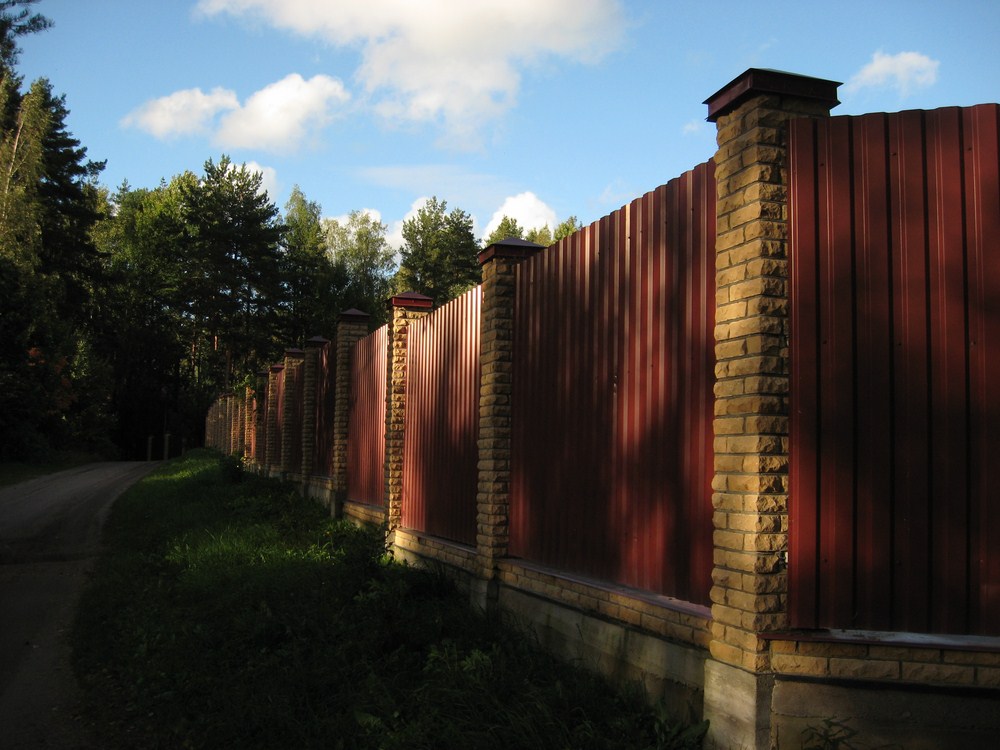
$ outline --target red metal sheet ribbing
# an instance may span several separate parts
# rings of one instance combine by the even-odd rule
[[[897,421],[893,431],[895,447],[894,473],[896,480],[894,513],[893,622],[896,629],[924,632],[928,630],[929,556],[930,529],[927,523],[931,464],[928,359],[929,348],[926,323],[928,305],[927,292],[926,230],[924,192],[926,180],[922,139],[913,135],[923,133],[922,112],[905,112],[890,120],[890,153],[894,155],[891,178],[899,199],[892,202],[894,278],[893,282],[894,320],[897,360],[894,364],[894,410]]]
[[[989,632],[1000,619],[1000,503],[996,502],[996,488],[992,486],[992,469],[1000,450],[1000,418],[996,388],[1000,378],[1000,257],[995,240],[1000,236],[1000,178],[997,173],[1000,162],[1000,106],[982,105],[963,111],[963,136],[966,147],[965,156],[966,235],[968,239],[970,430],[970,497],[969,512],[973,531],[970,535],[970,591],[974,599],[970,610],[972,632]]]
[[[875,115],[855,121],[853,129],[855,151],[852,168],[859,188],[854,191],[854,213],[857,224],[856,243],[857,422],[856,575],[856,618],[874,628],[887,629],[890,623],[890,612],[885,603],[891,601],[891,577],[874,572],[891,569],[892,487],[891,482],[892,442],[884,432],[884,425],[891,423],[891,400],[883,396],[891,391],[892,362],[891,315],[891,267],[889,225],[885,199],[888,184],[886,166],[888,159],[885,115]]]
[[[386,389],[386,366],[388,335],[388,324],[383,326],[353,344],[350,368],[350,400],[348,421],[347,462],[347,496],[350,501],[376,506],[384,506],[384,476]]]
[[[998,382],[997,301],[1000,297],[1000,261],[985,247],[1000,225],[1000,200],[996,104],[973,108],[867,116],[791,125],[792,311],[792,417],[790,613],[798,627],[858,627],[929,632],[997,634],[997,503],[984,471],[996,453],[997,396],[988,384]]]
[[[968,611],[967,586],[954,583],[967,580],[968,568],[966,541],[968,535],[966,462],[968,454],[967,431],[965,277],[961,116],[957,107],[928,113],[926,120],[928,179],[928,212],[930,296],[931,382],[931,404],[934,419],[933,436],[935,458],[931,488],[932,498],[930,524],[935,530],[936,541],[931,547],[931,630],[938,632],[961,632],[966,627]]]
[[[326,341],[317,350],[316,391],[316,432],[314,462],[314,473],[319,476],[330,476],[333,472],[333,459],[335,428],[334,422],[336,374],[336,364],[332,342]]]
[[[275,442],[273,456],[274,456],[275,466],[269,468],[280,468],[280,460],[284,436],[284,397],[286,368],[283,367],[276,375],[275,382],[275,399],[274,404],[276,419]]]
[[[791,360],[790,433],[791,456],[789,506],[789,614],[792,622],[801,627],[817,627],[818,535],[818,479],[820,452],[818,424],[819,362],[817,325],[819,297],[816,290],[818,274],[817,245],[815,136],[816,120],[793,120],[789,127],[789,169],[792,176],[789,189],[790,245],[794,252],[790,265],[791,328],[790,345]]]
[[[714,171],[710,163],[649,194],[521,264],[517,270],[512,477],[511,553],[573,572],[707,604],[711,567],[711,395],[714,363]]]
[[[478,482],[478,418],[480,373],[479,350],[481,287],[476,288],[409,325],[407,347],[407,396],[405,422],[402,516],[403,526],[466,544],[474,544],[476,536],[476,497]]]

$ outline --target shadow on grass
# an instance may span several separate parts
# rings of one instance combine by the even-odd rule
[[[674,727],[635,695],[616,693],[597,677],[555,661],[519,634],[469,608],[442,575],[395,564],[386,553],[383,532],[329,520],[323,507],[298,496],[290,486],[233,472],[216,454],[200,451],[166,465],[124,495],[114,507],[105,530],[106,550],[80,608],[74,632],[74,663],[85,692],[90,717],[106,747],[377,748],[588,748],[699,747],[703,728]]]

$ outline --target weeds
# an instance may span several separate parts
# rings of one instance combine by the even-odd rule
[[[324,508],[303,499],[286,486],[249,475],[234,478],[230,467],[204,451],[164,466],[117,501],[105,531],[108,550],[83,601],[74,634],[75,665],[104,748],[237,748],[699,748],[705,728],[672,725],[636,696],[624,696],[593,675],[560,663],[504,624],[471,610],[441,574],[392,563],[381,532],[328,520]]]

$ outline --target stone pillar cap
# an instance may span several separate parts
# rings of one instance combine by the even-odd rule
[[[306,344],[307,347],[320,347],[330,343],[330,340],[324,337],[320,336],[314,336],[307,341]]]
[[[821,102],[833,107],[840,103],[837,97],[837,87],[842,83],[787,72],[769,69],[750,68],[704,101],[708,108],[708,121],[715,122],[720,117],[727,114],[752,97],[767,94],[774,94]]]
[[[304,356],[305,352],[304,350],[297,348],[290,348],[285,350],[285,357],[298,358]]]
[[[478,255],[478,260],[481,265],[496,257],[504,258],[521,259],[532,256],[541,250],[546,249],[544,245],[513,237],[509,237],[488,246]]]
[[[355,308],[350,308],[340,313],[339,320],[342,322],[363,322],[370,318],[370,314]]]
[[[270,373],[276,373],[281,372],[284,368],[284,364],[275,364],[270,366]]]
[[[393,307],[401,307],[411,309],[431,309],[433,306],[433,299],[425,295],[410,291],[389,298],[389,304]]]

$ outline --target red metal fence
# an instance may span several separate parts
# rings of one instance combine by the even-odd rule
[[[522,263],[517,270],[514,353],[511,482],[511,554],[564,570],[709,605],[712,562],[712,439],[714,364],[715,253],[715,184],[713,163],[709,161]]]
[[[369,505],[384,506],[384,478],[387,344],[388,340],[388,326],[384,325],[353,345],[350,369],[350,394],[347,461],[347,496],[349,500]]]
[[[335,388],[337,378],[335,356],[331,342],[328,341],[317,350],[316,389],[316,429],[313,473],[319,476],[330,476],[333,472]]]
[[[430,314],[411,323],[407,335],[407,387],[403,473],[402,522],[404,526],[447,539],[471,545],[476,542],[476,514],[480,364],[479,356],[481,287],[477,287]]]
[[[793,626],[1000,635],[1000,495],[988,477],[1000,451],[1000,173],[997,104],[970,108],[799,121],[791,125],[792,315],[792,393],[789,594]]]

